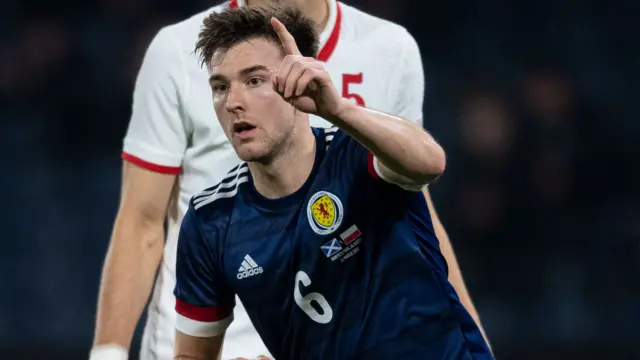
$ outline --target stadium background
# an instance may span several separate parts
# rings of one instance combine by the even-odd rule
[[[596,1],[544,0],[427,1],[423,0],[346,0],[364,9],[405,25],[417,39],[423,53],[427,79],[425,123],[449,152],[449,167],[445,176],[432,187],[437,206],[456,248],[467,282],[495,349],[500,359],[640,359],[640,282],[639,271],[640,205],[636,171],[640,125],[637,116],[640,46],[638,40],[639,0]],[[0,6],[0,144],[2,249],[0,256],[0,359],[84,359],[91,344],[99,276],[119,196],[121,140],[129,117],[133,81],[148,42],[160,26],[176,21],[214,5],[205,0],[110,0],[84,1],[4,0]]]

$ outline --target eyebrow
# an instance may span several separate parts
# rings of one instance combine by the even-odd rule
[[[241,70],[239,72],[240,75],[245,76],[254,72],[259,71],[270,71],[270,68],[267,67],[263,65],[255,65],[248,67]],[[209,83],[213,83],[215,81],[222,81],[227,80],[225,76],[217,74],[213,74],[215,75],[211,75],[209,79]]]

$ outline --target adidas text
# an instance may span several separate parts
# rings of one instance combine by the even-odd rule
[[[256,275],[261,274],[263,271],[262,267],[258,266],[258,265],[252,258],[248,253],[242,261],[241,265],[238,270],[237,278],[240,279],[247,278]]]
[[[249,277],[260,274],[263,272],[263,268],[261,267],[256,267],[258,268],[251,269],[241,272],[238,273],[237,276],[238,279],[248,278]]]

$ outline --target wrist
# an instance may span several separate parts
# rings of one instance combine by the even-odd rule
[[[120,345],[116,344],[105,344],[95,346],[91,349],[90,354],[89,360],[128,360],[128,350],[124,347]]]
[[[327,117],[326,121],[327,120],[336,126],[343,128],[346,124],[348,127],[348,119],[353,118],[352,114],[356,111],[360,110],[360,106],[345,98],[341,98],[339,104],[336,109],[331,115]]]

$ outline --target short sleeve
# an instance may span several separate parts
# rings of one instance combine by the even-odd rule
[[[399,77],[399,85],[395,93],[396,97],[393,107],[394,111],[392,115],[397,116],[410,121],[418,126],[423,127],[423,114],[424,92],[425,83],[423,66],[420,51],[417,43],[413,36],[404,30],[402,39],[404,44],[399,66],[397,67],[401,73]]]
[[[181,115],[180,93],[186,88],[187,79],[185,72],[183,59],[170,28],[163,28],[153,39],[146,52],[136,80],[133,97],[132,114],[126,135],[124,140],[122,158],[135,164],[153,171],[170,174],[178,174],[180,169],[187,142],[187,134],[185,122]]]
[[[346,133],[336,127],[324,130],[327,135],[325,137],[329,143],[329,147],[339,154],[340,159],[339,164],[346,167],[347,170],[354,173],[359,176],[363,176],[370,179],[383,179],[380,175],[375,157],[371,152]]]
[[[177,319],[176,326],[177,330],[188,335],[199,337],[210,337],[223,334],[233,319],[233,308],[235,304],[235,297],[224,278],[216,261],[217,256],[213,249],[214,245],[210,242],[217,234],[213,231],[208,232],[206,238],[194,209],[190,207],[182,222],[178,241],[176,267],[176,283],[175,290]]]
[[[421,191],[425,186],[416,186],[402,185],[395,182],[385,176],[380,170],[378,160],[375,155],[345,132],[335,127],[325,130],[326,135],[325,138],[330,139],[330,145],[338,154],[340,166],[346,166],[340,171],[347,171],[355,174],[360,179],[367,181],[381,181],[387,184],[393,185],[393,188],[402,189],[411,192]]]

